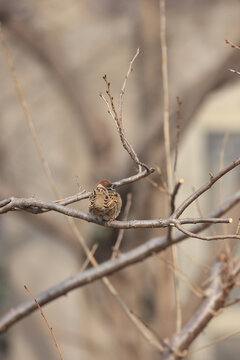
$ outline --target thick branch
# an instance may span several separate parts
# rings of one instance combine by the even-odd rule
[[[161,228],[178,225],[185,224],[208,223],[231,223],[232,219],[230,218],[226,219],[218,218],[191,218],[175,219],[170,217],[165,219],[141,220],[117,221],[106,222],[100,221],[96,218],[88,213],[83,212],[77,209],[67,207],[57,203],[53,202],[38,200],[34,198],[17,198],[11,197],[11,198],[0,201],[0,214],[6,213],[10,211],[23,210],[34,213],[35,214],[45,212],[45,210],[50,210],[58,212],[65,215],[101,225],[107,227],[122,229],[150,228]]]
[[[236,281],[236,277],[239,275],[240,263],[237,264],[232,272],[230,268],[226,262],[219,260],[213,263],[211,270],[211,275],[212,281],[205,291],[206,297],[205,299],[197,311],[183,328],[179,334],[174,336],[170,339],[168,348],[165,349],[165,353],[163,357],[164,360],[172,360],[181,359],[176,354],[181,352],[184,357],[184,352],[188,349],[190,345],[214,317],[219,310],[224,307],[224,303]],[[173,351],[169,351],[169,346],[172,350]]]

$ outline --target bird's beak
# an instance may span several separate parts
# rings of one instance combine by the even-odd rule
[[[116,187],[116,185],[112,184],[108,187],[106,187],[110,190],[114,190]]]

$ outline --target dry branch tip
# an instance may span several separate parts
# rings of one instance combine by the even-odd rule
[[[229,45],[233,48],[239,50],[240,50],[240,46],[238,45],[236,45],[230,41],[226,39],[225,38],[225,43]]]

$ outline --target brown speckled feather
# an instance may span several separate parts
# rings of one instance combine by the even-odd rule
[[[90,196],[89,210],[90,214],[91,214],[97,217],[101,220],[106,221],[113,220],[119,215],[122,205],[122,201],[120,196],[115,190],[109,189],[103,186],[100,182],[93,190]]]

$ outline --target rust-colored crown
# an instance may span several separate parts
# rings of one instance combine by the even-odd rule
[[[100,181],[94,186],[98,187],[96,186],[101,185],[105,187],[106,188],[112,185],[112,184],[109,180],[105,179],[104,179]]]

